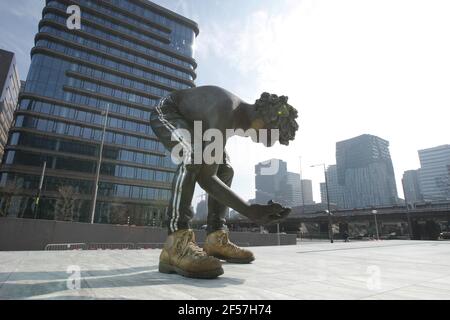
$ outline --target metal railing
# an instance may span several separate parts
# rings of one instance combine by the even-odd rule
[[[135,249],[135,244],[133,243],[90,243],[88,246],[87,250],[131,250]]]
[[[165,243],[154,243],[87,243],[77,243],[55,244],[49,244],[45,246],[45,251],[60,251],[83,250],[143,250],[158,249],[162,249]],[[245,242],[243,243],[234,243],[237,245],[243,247],[249,247],[250,243]],[[196,243],[201,247],[205,244],[202,242]]]
[[[164,245],[164,243],[138,243],[135,245],[135,249],[140,250],[157,249],[162,249]]]
[[[83,243],[67,243],[65,244],[49,244],[45,246],[44,250],[47,251],[63,251],[82,250],[86,250],[87,248],[87,244]]]

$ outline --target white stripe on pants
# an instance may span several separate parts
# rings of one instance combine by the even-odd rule
[[[176,132],[177,129],[165,118],[164,114],[161,109],[161,107],[167,98],[163,98],[160,102],[156,109],[158,113],[158,117],[162,124],[171,132],[173,137],[182,145],[184,155],[182,163],[180,168],[179,173],[176,179],[175,187],[173,191],[174,192],[172,206],[172,216],[169,225],[171,232],[174,232],[178,230],[177,226],[180,215],[179,209],[182,191],[182,187],[186,174],[186,164],[190,162],[190,160],[192,153],[192,149],[190,145],[184,142],[182,137]]]

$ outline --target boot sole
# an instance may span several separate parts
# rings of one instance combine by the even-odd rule
[[[224,257],[219,255],[213,255],[214,257],[218,259],[223,260],[229,263],[242,264],[248,264],[255,260],[255,258],[253,257],[245,259],[231,258]]]
[[[161,262],[159,264],[159,272],[167,274],[171,274],[175,273],[185,277],[191,278],[206,279],[213,279],[218,277],[224,273],[224,271],[222,267],[218,269],[202,272],[191,272],[183,270],[175,266],[169,265],[165,263]]]

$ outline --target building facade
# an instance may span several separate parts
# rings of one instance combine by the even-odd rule
[[[278,202],[285,206],[293,207],[305,204],[313,204],[312,184],[312,180],[301,180],[300,174],[287,171],[287,163],[278,159],[273,159],[268,161],[260,163],[255,166],[255,180],[256,192],[255,203],[264,204],[271,200]],[[270,167],[279,169],[274,171],[273,173]]]
[[[345,209],[372,207],[380,206],[395,205],[398,203],[398,197],[393,166],[389,149],[389,142],[376,136],[366,134],[347,140],[336,143],[336,150],[337,172],[338,183],[343,189],[343,205]]]
[[[419,175],[419,170],[409,170],[404,172],[402,180],[402,184],[404,189],[405,201],[407,201],[409,204],[417,202],[423,201],[423,198],[422,193],[420,188]]]
[[[450,176],[449,172],[450,162],[450,144],[422,150],[418,150],[421,167],[419,170],[419,177],[420,187],[424,200],[432,201],[435,200],[446,200],[450,199]]]
[[[311,205],[315,204],[313,197],[313,191],[312,184],[312,180],[304,179],[302,179],[301,184],[301,196],[302,200],[301,205]]]
[[[16,64],[15,53],[0,49],[0,163],[1,163],[8,137],[8,133],[12,123],[14,112],[17,106],[21,84]]]
[[[171,185],[175,167],[149,126],[150,113],[161,98],[174,90],[194,87],[196,63],[193,57],[193,45],[199,31],[196,23],[146,0],[115,0],[105,1],[83,0],[47,0],[31,54],[32,60],[25,87],[19,99],[19,105],[9,139],[0,181],[4,196],[1,205],[2,210],[11,216],[88,222],[93,201],[94,187],[104,124],[107,117],[105,140],[96,207],[95,222],[100,223],[151,225],[155,219],[162,222],[171,193]],[[70,16],[66,12],[69,5],[78,5],[81,11],[81,30],[67,28],[67,20]],[[44,162],[46,167],[41,196],[37,204],[36,198]]]
[[[343,192],[343,188],[339,185],[338,181],[337,170],[337,165],[329,165],[326,171],[328,186],[328,192],[330,199],[330,203],[334,204],[338,208],[344,208]],[[325,204],[327,203],[327,192],[325,183],[320,183],[321,198],[321,202]]]
[[[301,205],[303,200],[302,197],[302,186],[300,180],[300,175],[296,173],[288,172],[287,172],[285,177],[286,181],[286,189],[284,193],[286,198],[286,205],[291,206],[289,207],[297,206]]]
[[[282,203],[290,201],[286,196],[287,195],[281,193],[281,189],[286,191],[287,187],[287,163],[278,159],[272,159],[267,161],[260,163],[255,166],[255,185],[256,189],[255,196],[255,203],[264,204],[271,200]]]

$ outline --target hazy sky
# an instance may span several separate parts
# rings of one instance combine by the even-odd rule
[[[264,91],[289,96],[290,102],[300,113],[300,129],[296,140],[289,147],[279,146],[269,149],[243,138],[233,138],[227,147],[235,170],[234,189],[246,199],[254,198],[254,164],[272,158],[279,158],[288,162],[288,170],[299,172],[299,157],[302,157],[304,178],[314,179],[314,200],[320,201],[319,182],[324,180],[320,168],[310,168],[310,165],[320,163],[335,164],[335,142],[366,133],[376,135],[389,141],[400,196],[402,196],[401,177],[405,170],[419,168],[417,150],[449,143],[450,71],[450,0],[321,0],[315,1],[279,0],[157,0],[155,2],[197,21],[201,30],[196,45],[196,58],[199,63],[197,85],[212,84],[222,86],[252,103]],[[29,54],[44,0],[0,0],[0,47],[18,53],[21,77],[25,78],[29,63]]]

